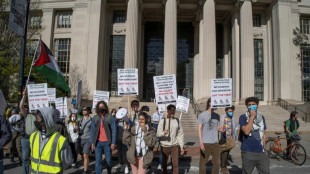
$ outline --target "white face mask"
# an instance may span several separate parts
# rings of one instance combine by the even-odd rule
[[[71,120],[74,121],[77,119],[74,117],[72,117]]]

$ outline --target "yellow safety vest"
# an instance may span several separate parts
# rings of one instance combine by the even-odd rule
[[[62,167],[61,160],[60,151],[65,141],[65,137],[61,136],[59,132],[55,132],[48,141],[44,147],[41,154],[40,153],[40,137],[38,136],[39,132],[37,131],[33,133],[32,133],[30,137],[31,159],[31,164],[30,173],[33,174],[55,174],[62,173]]]

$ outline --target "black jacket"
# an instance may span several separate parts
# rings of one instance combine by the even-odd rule
[[[4,117],[0,115],[0,131],[1,129],[0,136],[0,160],[4,159],[3,158],[3,147],[10,141],[12,137],[12,133],[9,125],[7,121]]]

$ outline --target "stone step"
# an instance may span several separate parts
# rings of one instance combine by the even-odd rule
[[[283,131],[283,127],[284,121],[289,119],[290,112],[289,112],[282,108],[278,106],[271,105],[271,106],[264,105],[260,105],[257,110],[264,115],[267,125],[268,131]],[[195,113],[191,104],[190,104],[188,113],[183,113],[182,118],[180,122],[185,132],[197,132],[197,117]],[[246,105],[235,105],[235,109],[234,116],[238,124],[239,121],[239,117],[247,111]],[[120,100],[118,101],[113,101],[109,103],[109,109],[116,108],[117,110],[121,106],[127,108],[129,104]],[[149,115],[153,115],[156,110],[157,105],[152,102],[140,102],[140,107],[144,106],[148,106],[150,108]],[[299,119],[300,123],[300,130],[303,131],[310,132],[310,123],[306,123],[301,119]],[[225,114],[224,109],[217,109],[215,112],[221,115]],[[199,104],[198,106],[200,110],[205,110],[207,104]],[[180,112],[176,110],[176,117],[179,118]],[[92,105],[91,100],[87,103],[89,107]],[[84,107],[85,105],[86,103],[84,103]]]

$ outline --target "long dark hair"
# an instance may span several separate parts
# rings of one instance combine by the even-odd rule
[[[145,123],[146,125],[149,124],[148,121],[148,114],[144,112],[140,112],[138,116],[138,117],[143,116],[145,119]]]
[[[106,102],[104,101],[99,101],[96,106],[96,112],[99,116],[99,105],[102,104],[105,106],[107,113],[109,113],[109,109]]]
[[[210,97],[207,101],[206,111],[207,110],[211,107],[211,99]]]

